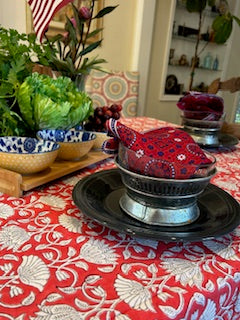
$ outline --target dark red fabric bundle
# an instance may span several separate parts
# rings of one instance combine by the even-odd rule
[[[115,153],[121,150],[121,154],[119,154],[120,161],[130,170],[145,175],[159,177],[178,179],[186,179],[192,177],[201,165],[206,165],[211,163],[202,150],[194,141],[189,134],[180,129],[169,127],[164,127],[144,133],[140,133],[124,125],[119,121],[111,119],[106,122],[108,134],[115,137],[105,141],[103,145],[104,152],[109,153]],[[121,148],[118,149],[119,145],[121,141]]]
[[[191,91],[179,99],[177,105],[179,109],[183,110],[184,115],[186,118],[197,119],[202,119],[211,121],[212,120],[218,120],[222,116],[224,109],[224,102],[222,98],[214,94],[203,93]]]

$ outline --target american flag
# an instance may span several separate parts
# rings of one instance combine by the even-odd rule
[[[73,1],[74,0],[27,0],[28,3],[32,12],[34,30],[39,41],[41,42],[45,32],[46,31],[51,20],[55,13],[61,9],[63,7],[69,3]]]

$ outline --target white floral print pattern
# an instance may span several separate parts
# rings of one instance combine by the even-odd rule
[[[44,204],[48,205],[52,207],[59,208],[63,210],[65,208],[66,204],[66,202],[61,198],[57,196],[51,195],[47,196],[42,196],[39,198],[39,202],[43,203]]]
[[[11,225],[13,226],[7,226],[0,230],[0,239],[1,249],[7,248],[8,250],[12,249],[14,253],[15,252],[26,242],[30,239],[30,237],[29,233],[22,228],[19,227],[15,225]]]
[[[141,158],[144,154],[144,150],[140,149],[136,151],[136,156],[137,158]]]
[[[110,246],[106,244],[103,240],[94,240],[92,237],[90,240],[82,245],[80,252],[81,257],[85,259],[86,261],[91,262],[97,264],[114,264],[117,262],[117,258],[118,256]]]
[[[19,320],[136,320],[144,319],[153,320],[240,320],[240,226],[224,236],[204,241],[190,242],[169,242],[133,237],[123,232],[116,232],[107,226],[85,217],[74,203],[72,193],[74,184],[83,178],[97,171],[115,168],[114,160],[109,158],[51,183],[29,191],[20,198],[13,197],[0,193],[0,206],[3,210],[0,219],[0,319]],[[240,166],[240,144],[233,150],[213,152],[217,159],[218,172],[210,182],[220,186],[240,202],[240,174],[237,170]],[[154,128],[153,121],[145,118],[141,120],[122,119],[135,126],[138,131]]]
[[[69,216],[65,214],[61,214],[59,217],[59,221],[61,225],[67,229],[68,231],[76,233],[80,233],[82,228],[82,224],[81,220],[71,216]]]
[[[6,219],[13,215],[14,215],[14,209],[10,206],[8,204],[0,203],[0,218]]]
[[[138,310],[150,311],[155,312],[155,311],[152,305],[151,295],[150,291],[146,288],[140,283],[136,281],[123,278],[121,275],[118,275],[116,280],[114,284],[114,286],[120,298],[125,302],[132,308]]]
[[[177,157],[178,160],[182,161],[186,159],[186,156],[183,154],[179,154]]]
[[[32,320],[58,320],[56,319],[63,320],[82,320],[83,318],[79,312],[78,312],[72,307],[66,304],[58,304],[60,305],[46,306],[42,306],[40,307],[40,311],[36,312],[37,317],[32,318]]]
[[[166,261],[162,262],[162,266],[170,273],[175,276],[176,280],[176,281],[180,281],[180,283],[184,286],[188,285],[190,286],[194,286],[201,287],[202,285],[203,280],[203,276],[199,265],[193,262],[184,260],[182,259],[173,259],[169,258],[171,259],[166,259]]]
[[[46,284],[50,276],[50,274],[49,270],[47,266],[39,257],[32,255],[28,256],[23,256],[21,265],[18,268],[18,274],[21,281],[25,284],[35,287],[39,289],[39,291],[43,291],[44,287]]]

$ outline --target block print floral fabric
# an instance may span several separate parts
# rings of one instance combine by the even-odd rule
[[[79,180],[98,171],[115,168],[112,158],[90,166],[63,178],[25,193],[22,198],[17,198],[0,193],[0,320],[7,320],[139,320],[164,320],[240,320],[240,227],[229,234],[215,239],[196,242],[167,242],[138,238],[133,238],[123,233],[116,232],[88,218],[75,205],[72,198],[73,187]],[[234,198],[240,201],[240,148],[238,144],[234,149],[216,150],[218,172],[212,182],[231,194]],[[146,130],[166,123],[147,118],[139,118],[132,122],[127,118],[124,123],[137,130]]]

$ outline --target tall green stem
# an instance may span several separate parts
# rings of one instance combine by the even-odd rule
[[[87,38],[89,33],[92,20],[93,13],[95,2],[95,0],[92,0],[91,9],[91,15],[89,21],[87,30],[84,41],[83,40],[82,49],[83,50],[85,49],[86,41],[87,43]],[[82,55],[81,54],[78,64],[77,68],[78,70],[81,64],[82,59]]]

